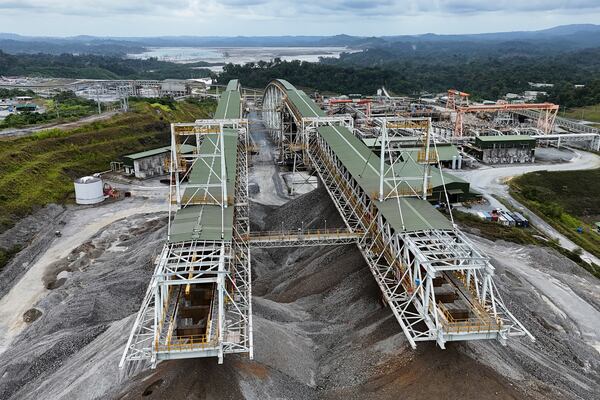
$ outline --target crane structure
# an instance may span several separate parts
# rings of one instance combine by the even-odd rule
[[[525,103],[521,104],[499,103],[494,104],[456,106],[453,108],[456,112],[456,116],[454,126],[454,137],[463,137],[464,133],[464,117],[466,114],[489,113],[506,113],[519,114],[536,119],[536,127],[545,134],[549,134],[553,132],[559,106],[552,103]]]
[[[504,343],[512,336],[533,337],[506,307],[494,282],[494,269],[489,260],[456,226],[453,221],[430,204],[432,175],[445,186],[443,172],[435,167],[439,158],[430,118],[376,117],[380,133],[378,150],[372,151],[353,131],[352,119],[345,116],[329,116],[303,92],[284,80],[273,80],[264,91],[262,117],[285,158],[298,159],[318,175],[345,223],[344,229],[298,230],[289,229],[276,232],[249,232],[248,169],[249,140],[240,86],[237,80],[232,80],[220,96],[215,118],[171,125],[171,183],[167,240],[156,262],[156,266],[121,359],[121,368],[131,361],[148,360],[153,367],[162,360],[215,356],[221,364],[225,354],[240,353],[253,357],[251,247],[294,247],[336,245],[357,245],[395,318],[413,349],[421,341],[434,341],[443,349],[448,341],[494,339]],[[390,138],[400,130],[413,132],[419,147],[418,152],[392,146]],[[194,153],[183,154],[180,150],[183,144],[195,145]]]
[[[447,95],[446,108],[450,110],[456,110],[457,106],[469,106],[469,98],[470,94],[468,93],[462,92],[455,89],[449,89]]]

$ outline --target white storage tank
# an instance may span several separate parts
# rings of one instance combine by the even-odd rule
[[[94,204],[102,202],[104,200],[103,185],[102,181],[99,177],[88,176],[76,179],[74,183],[75,189],[76,204]]]

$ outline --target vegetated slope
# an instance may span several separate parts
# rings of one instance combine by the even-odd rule
[[[23,138],[0,141],[0,231],[12,225],[16,219],[29,213],[35,208],[49,203],[66,201],[73,192],[73,179],[80,176],[109,169],[109,163],[118,159],[122,155],[165,145],[170,142],[169,125],[171,121],[192,121],[198,118],[207,117],[214,111],[214,102],[186,102],[174,103],[174,110],[168,107],[141,102],[135,104],[132,112],[118,115],[107,121],[93,123],[71,130],[64,131],[55,129],[42,132]]]
[[[596,122],[595,126],[598,127],[600,123],[600,103],[584,107],[579,107],[571,109],[563,115],[569,118],[578,119],[589,121]],[[560,116],[563,116],[562,112]]]
[[[600,269],[593,265],[582,259],[579,251],[571,251],[563,247],[556,241],[551,238],[546,237],[534,227],[512,227],[501,225],[496,222],[482,220],[473,214],[454,210],[453,213],[454,221],[458,223],[462,230],[473,235],[493,241],[502,241],[509,242],[521,245],[532,245],[539,246],[543,248],[552,249],[566,257],[594,275],[600,278]]]
[[[595,230],[594,222],[600,221],[600,169],[580,171],[543,171],[527,173],[510,181],[510,185],[514,195],[528,207],[541,216],[577,244],[596,256],[600,257],[600,236]],[[579,227],[584,228],[582,233],[576,232]]]
[[[4,120],[0,121],[0,129],[12,127],[21,127],[29,125],[37,125],[47,123],[58,123],[76,120],[82,117],[96,113],[98,109],[97,105],[95,101],[78,97],[71,91],[65,91],[55,95],[47,100],[43,100],[30,91],[10,90],[4,90],[0,89],[0,98],[6,98],[16,96],[21,96],[30,95],[35,97],[34,102],[44,104],[46,108],[45,112],[41,113],[35,112],[21,112],[8,115]]]

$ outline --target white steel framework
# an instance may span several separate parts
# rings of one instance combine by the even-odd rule
[[[198,207],[199,221],[206,207],[219,208],[221,215],[221,240],[202,240],[168,241],[157,260],[155,269],[120,363],[122,368],[126,361],[149,360],[153,368],[159,360],[184,358],[216,357],[221,364],[225,353],[246,353],[253,359],[253,347],[250,254],[248,240],[250,234],[248,214],[248,173],[246,119],[231,120],[200,120],[190,124],[173,124],[171,130],[172,152],[170,166],[172,188],[170,192],[169,213],[169,240],[171,237],[174,211],[194,206]],[[227,193],[226,153],[224,147],[224,129],[234,129],[237,133],[235,188],[234,193]],[[207,318],[202,334],[187,334],[178,321],[192,319],[190,315],[198,312],[201,307]],[[186,197],[180,183],[193,167],[207,169],[207,183],[188,183],[186,189],[193,189],[193,195]],[[187,306],[184,300],[196,289],[210,302],[208,306]],[[230,206],[234,207],[231,239],[225,239],[224,210]],[[183,155],[180,146],[190,138],[196,138],[196,153]],[[213,154],[200,154],[200,145],[205,140],[213,140]]]
[[[492,280],[494,269],[487,258],[481,255],[459,230],[431,230],[407,233],[395,232],[378,211],[370,198],[344,168],[322,138],[314,137],[309,153],[311,160],[348,228],[352,231],[364,231],[358,245],[386,300],[413,348],[418,341],[435,340],[443,349],[446,342],[456,340],[497,339],[503,342],[508,336],[523,335],[534,338],[506,308]],[[456,318],[442,301],[436,301],[436,285],[441,282],[442,286],[447,285],[457,298],[467,305],[468,317]]]
[[[302,117],[291,111],[293,121],[288,124],[296,128],[296,135],[302,138],[302,150],[321,179],[350,232],[360,235],[358,246],[391,309],[412,347],[419,341],[435,341],[444,349],[446,341],[486,339],[496,339],[503,343],[509,336],[532,336],[505,306],[493,281],[494,269],[490,263],[455,226],[451,229],[429,229],[415,232],[395,231],[379,211],[373,198],[382,201],[397,201],[398,213],[402,213],[400,197],[411,196],[425,200],[428,192],[429,165],[439,158],[431,133],[430,119],[421,139],[424,145],[423,153],[417,161],[425,164],[423,175],[417,178],[423,181],[421,193],[400,193],[397,189],[402,178],[387,173],[394,170],[393,165],[398,162],[398,154],[389,145],[387,134],[388,128],[419,129],[423,123],[396,119],[379,121],[382,133],[381,142],[380,189],[378,194],[366,193],[346,168],[316,129],[307,129]],[[277,84],[270,84],[265,92],[263,115],[268,128],[275,130],[284,128],[284,113],[294,110],[286,105],[286,89]],[[340,121],[318,119],[325,125],[344,126]]]

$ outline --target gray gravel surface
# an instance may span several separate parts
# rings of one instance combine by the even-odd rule
[[[491,257],[496,268],[496,282],[508,306],[538,339],[534,344],[525,339],[510,340],[505,348],[497,342],[449,343],[446,350],[438,349],[434,343],[420,343],[417,350],[411,350],[390,310],[383,306],[377,286],[355,246],[294,249],[253,250],[255,359],[251,361],[243,356],[226,356],[222,366],[214,358],[164,362],[155,370],[142,370],[140,365],[126,373],[116,368],[132,322],[151,274],[151,259],[165,238],[164,219],[154,215],[140,215],[115,222],[73,251],[67,258],[51,265],[43,279],[49,284],[67,278],[36,305],[43,315],[29,325],[0,358],[0,399],[143,399],[462,399],[592,399],[598,393],[599,357],[596,348],[600,290],[597,280],[561,255],[543,248],[523,246],[471,237]],[[321,188],[277,208],[252,204],[252,226],[272,230],[281,225],[296,226],[304,220],[307,227],[316,227],[328,216],[328,226],[342,226],[335,209]]]
[[[308,249],[253,250],[255,349],[254,362],[242,356],[226,357],[224,365],[218,367],[214,359],[162,363],[156,373],[135,378],[117,392],[116,397],[135,398],[143,394],[153,380],[161,379],[160,387],[153,387],[151,398],[182,398],[311,399],[524,399],[591,398],[594,381],[591,375],[597,370],[593,363],[565,362],[569,352],[575,349],[592,361],[596,356],[595,349],[581,342],[568,345],[563,342],[570,337],[554,336],[547,340],[542,335],[534,345],[525,339],[516,339],[506,348],[497,342],[449,343],[446,350],[438,349],[434,343],[420,343],[416,351],[410,348],[390,310],[383,306],[378,288],[356,248],[348,246]],[[276,209],[253,204],[254,225],[273,230],[283,222],[291,226],[301,221],[314,226],[326,215],[335,215],[335,210],[322,191],[315,191]],[[512,269],[519,265],[520,258],[506,265],[498,264],[498,283],[508,303],[536,335],[545,328],[536,322],[540,310],[551,316],[552,310],[545,309],[526,281],[519,279]],[[543,258],[545,250],[525,247],[520,254],[531,254],[531,268],[542,268],[534,262],[539,259],[546,263],[555,256],[555,268],[563,274],[563,266],[587,279],[586,275],[555,253]],[[479,241],[475,236],[477,243],[498,253],[515,251],[514,244]],[[186,383],[187,372],[193,365],[193,371],[206,371],[206,382]],[[560,365],[563,370],[548,371],[548,361],[556,351],[553,365]],[[583,374],[584,386],[573,389],[573,378]]]
[[[62,206],[51,204],[43,208],[17,222],[13,227],[0,234],[0,248],[10,249],[17,245],[23,248],[27,248],[27,251],[18,253],[2,270],[0,274],[0,297],[2,297],[15,281],[19,279],[33,261],[41,254],[48,249],[54,238],[53,233],[61,228],[61,222],[66,209]]]
[[[18,399],[61,398],[72,399],[102,397],[102,392],[116,383],[114,378],[120,376],[117,368],[118,358],[114,356],[122,351],[131,321],[130,316],[137,311],[153,270],[152,259],[163,242],[166,220],[163,215],[147,215],[143,214],[115,222],[95,235],[88,241],[71,252],[68,257],[50,266],[44,278],[52,282],[61,271],[68,271],[68,276],[61,286],[53,290],[35,306],[42,314],[37,320],[29,325],[13,342],[10,348],[0,356],[0,399]],[[90,379],[80,379],[86,375],[87,370],[96,372],[92,376],[93,386],[89,386]],[[81,354],[86,354],[89,358],[81,360]],[[123,318],[129,321],[126,327]]]

